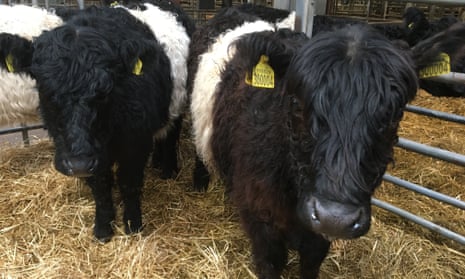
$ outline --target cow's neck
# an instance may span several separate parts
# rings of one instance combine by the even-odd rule
[[[309,133],[305,126],[305,121],[303,115],[303,108],[301,103],[293,96],[289,96],[288,109],[289,114],[288,115],[287,126],[289,130],[289,154],[288,152],[289,167],[292,177],[294,177],[294,183],[297,187],[298,190],[305,185],[309,184],[312,176],[311,173],[312,141]]]

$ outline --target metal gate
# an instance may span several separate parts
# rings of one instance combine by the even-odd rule
[[[436,224],[402,209],[377,199],[373,198],[372,204],[418,224],[428,229],[438,233],[461,244],[465,245],[465,236],[461,235],[442,226]],[[438,159],[454,164],[465,167],[465,155],[456,153],[422,144],[405,138],[400,138],[397,146],[406,150]],[[407,189],[426,196],[440,202],[443,202],[463,210],[465,210],[465,202],[455,198],[429,189],[423,186],[418,185],[386,173],[383,177],[384,181],[388,182]],[[465,117],[411,105],[407,105],[406,111],[461,124],[465,124]]]

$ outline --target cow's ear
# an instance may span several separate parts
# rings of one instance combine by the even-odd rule
[[[120,54],[123,64],[127,71],[135,75],[142,75],[144,70],[144,64],[147,58],[153,55],[154,43],[148,40],[127,40],[121,43],[120,50]]]
[[[32,42],[26,39],[19,36],[6,33],[0,33],[0,64],[4,68],[11,72],[21,72],[28,71],[31,64],[32,58]]]

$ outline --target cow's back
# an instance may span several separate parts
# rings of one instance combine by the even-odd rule
[[[155,131],[163,126],[168,120],[168,111],[172,90],[169,59],[147,25],[137,19],[124,9],[115,8],[101,8],[78,14],[72,18],[64,25],[42,35],[36,40],[32,68],[38,80],[38,84],[41,100],[46,100],[51,95],[65,106],[76,102],[80,99],[93,99],[103,88],[107,91],[107,86],[113,86],[107,97],[111,99],[108,113],[110,129],[129,129],[135,131]],[[135,72],[135,67],[140,67],[139,72]],[[54,122],[53,118],[48,121]]]

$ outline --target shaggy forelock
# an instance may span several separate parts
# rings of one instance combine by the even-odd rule
[[[46,81],[47,89],[40,91],[57,93],[62,92],[66,94],[82,90],[82,87],[87,86],[91,89],[104,89],[111,85],[111,81],[104,69],[110,65],[114,67],[110,61],[115,60],[115,47],[110,45],[108,41],[102,39],[103,34],[95,32],[95,29],[85,28],[76,28],[64,26],[38,40],[36,43],[35,66],[32,70],[35,76]]]
[[[44,120],[49,123],[54,123],[49,131],[58,148],[66,146],[69,152],[76,154],[90,151],[84,151],[83,147],[95,145],[88,135],[91,129],[98,129],[100,123],[95,123],[97,110],[92,108],[101,104],[113,87],[113,79],[108,69],[112,67],[117,67],[116,57],[115,48],[105,37],[105,35],[92,28],[84,27],[62,26],[39,37],[35,43],[34,59],[32,69],[33,74],[38,80],[39,94],[43,108],[42,112]],[[60,131],[67,130],[66,134]]]
[[[307,127],[315,142],[314,165],[331,181],[330,186],[339,187],[332,192],[344,191],[351,185],[356,186],[365,193],[372,193],[380,176],[385,170],[387,163],[392,160],[392,146],[396,139],[396,130],[402,115],[402,109],[409,100],[413,98],[417,88],[416,76],[409,59],[384,38],[366,27],[354,26],[334,32],[318,35],[302,48],[294,58],[288,71],[288,81],[287,90],[302,100],[307,121]]]

